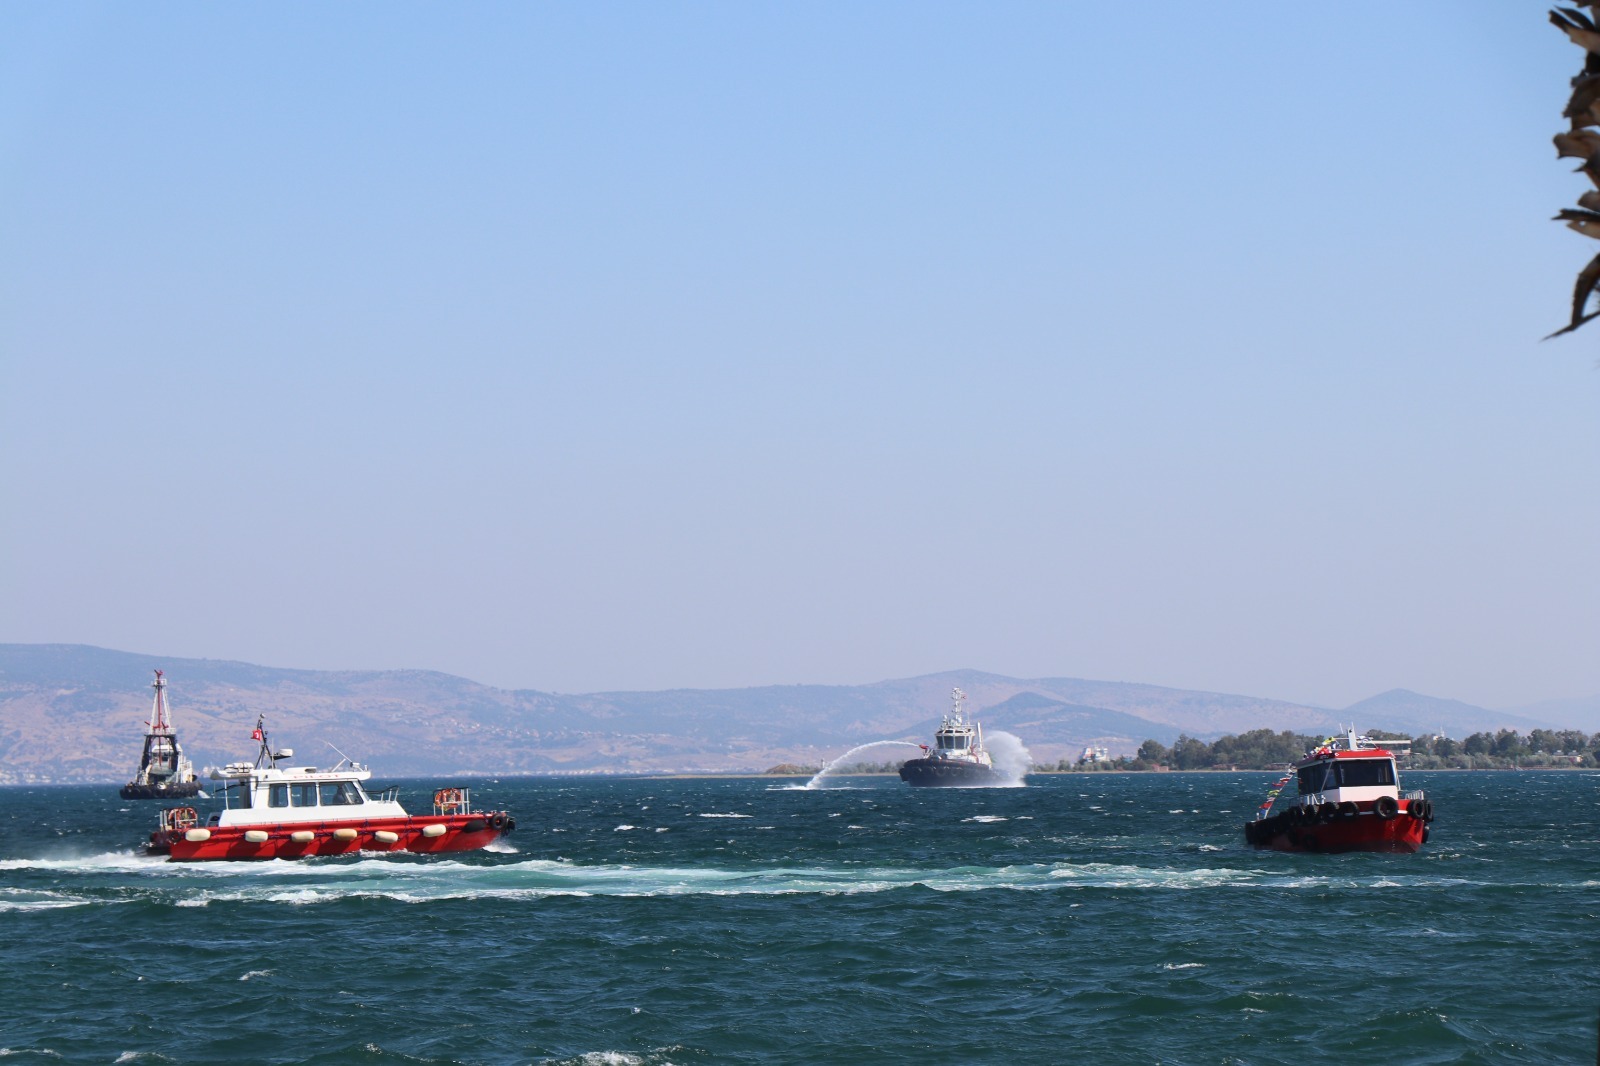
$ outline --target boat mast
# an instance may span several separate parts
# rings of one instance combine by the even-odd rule
[[[153,685],[154,695],[152,718],[147,724],[150,734],[172,735],[172,728],[165,698],[166,683],[163,670],[156,669]]]

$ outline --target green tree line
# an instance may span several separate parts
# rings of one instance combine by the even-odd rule
[[[1509,728],[1493,732],[1476,732],[1461,740],[1441,735],[1416,736],[1373,730],[1366,735],[1375,741],[1410,740],[1411,754],[1401,760],[1403,766],[1415,769],[1481,769],[1571,766],[1600,767],[1600,732],[1589,736],[1582,731],[1536,729],[1525,735]],[[1053,765],[1035,766],[1040,771],[1248,769],[1276,769],[1301,758],[1327,737],[1259,728],[1239,735],[1224,735],[1210,744],[1182,733],[1170,748],[1153,739],[1144,740],[1136,754],[1105,762],[1082,762],[1064,759]]]

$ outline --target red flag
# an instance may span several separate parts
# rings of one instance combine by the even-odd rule
[[[252,735],[252,739],[255,740],[260,741],[264,739],[263,731],[258,727],[253,730]]]

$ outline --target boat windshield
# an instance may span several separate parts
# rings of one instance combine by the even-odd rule
[[[949,749],[958,749],[967,747],[970,739],[961,735],[940,734],[937,738],[937,747]]]
[[[1341,787],[1361,787],[1394,785],[1396,781],[1392,760],[1387,759],[1352,759],[1337,762]]]
[[[1393,761],[1387,759],[1352,759],[1348,760],[1330,760],[1302,768],[1298,774],[1300,795],[1308,795],[1335,788],[1390,786],[1396,783]]]
[[[340,805],[354,805],[363,803],[363,797],[358,787],[354,782],[346,781],[323,783],[320,787],[321,804],[325,806]]]
[[[1300,795],[1311,795],[1336,786],[1332,772],[1332,762],[1321,762],[1303,768],[1298,771],[1298,785]]]

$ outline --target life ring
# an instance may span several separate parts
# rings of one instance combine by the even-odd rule
[[[1399,806],[1397,801],[1394,797],[1386,796],[1381,796],[1374,802],[1373,811],[1382,820],[1391,820],[1399,814]]]

